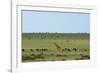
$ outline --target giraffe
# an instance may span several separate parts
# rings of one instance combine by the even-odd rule
[[[62,51],[60,44],[59,46],[56,42],[55,42],[54,41],[54,45],[59,52],[60,55]]]

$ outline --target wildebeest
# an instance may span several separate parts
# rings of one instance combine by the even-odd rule
[[[64,48],[63,51],[69,51],[67,52],[71,51],[70,48]]]
[[[76,53],[77,49],[77,48],[73,48],[73,49]]]
[[[25,49],[22,49],[22,51],[25,51]]]
[[[48,49],[44,49],[46,48],[42,49],[44,51],[48,51]]]
[[[39,51],[39,49],[36,49],[36,51]]]
[[[33,49],[30,49],[30,51],[33,51]]]
[[[36,49],[36,51],[48,51],[48,49]]]

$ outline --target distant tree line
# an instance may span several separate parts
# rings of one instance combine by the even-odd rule
[[[90,34],[88,33],[51,33],[45,32],[47,33],[22,33],[22,37],[25,38],[31,39],[32,38],[39,38],[44,39],[48,38],[46,39],[51,38],[56,38],[57,39],[58,38],[67,39],[65,38],[70,39],[89,39]]]

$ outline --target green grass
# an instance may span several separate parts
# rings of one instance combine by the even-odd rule
[[[25,33],[21,36],[23,36],[22,39],[22,48],[26,51],[22,51],[22,62],[30,62],[45,61],[60,61],[64,60],[62,61],[66,60],[64,61],[69,60],[85,60],[90,58],[90,45],[89,34],[86,33],[82,34],[78,33],[80,34],[76,33],[78,34],[73,33],[75,34],[70,33],[72,34],[64,33],[40,33],[42,34],[34,33]],[[55,45],[54,46],[55,41],[61,48],[60,53],[59,51]],[[47,49],[47,51],[36,51],[36,49]],[[76,48],[77,50],[78,51],[74,51],[73,48]],[[64,49],[66,48],[70,50],[70,51]],[[30,50],[31,48],[32,50],[32,51]]]

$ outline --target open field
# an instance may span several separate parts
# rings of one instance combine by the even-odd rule
[[[45,61],[59,61],[74,60],[85,60],[90,59],[90,38],[89,40],[90,35],[87,33],[22,33],[22,62],[30,62]]]

